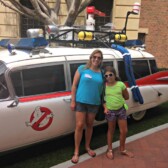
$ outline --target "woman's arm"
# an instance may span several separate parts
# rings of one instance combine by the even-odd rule
[[[75,110],[76,102],[76,92],[80,77],[80,75],[78,71],[79,70],[77,70],[74,77],[71,91],[71,110],[74,111]]]

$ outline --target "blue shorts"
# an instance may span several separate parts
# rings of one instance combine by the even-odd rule
[[[94,105],[88,104],[77,102],[76,103],[76,111],[81,112],[91,113],[95,113],[96,114],[97,113],[99,109],[99,105]]]
[[[127,118],[126,111],[124,107],[121,108],[117,110],[109,110],[109,113],[105,115],[106,120],[109,121],[114,121],[118,119],[127,120]]]

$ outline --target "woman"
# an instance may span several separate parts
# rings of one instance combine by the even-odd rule
[[[91,157],[95,157],[96,153],[92,150],[91,151],[90,145],[93,129],[93,123],[100,104],[101,102],[100,97],[102,90],[103,79],[102,76],[101,69],[100,69],[103,58],[103,53],[99,50],[94,50],[90,56],[89,60],[86,65],[83,65],[79,66],[75,74],[72,87],[72,93],[71,110],[74,111],[76,110],[76,126],[74,138],[75,140],[75,147],[74,154],[71,160],[74,163],[78,163],[79,159],[79,149],[84,127],[86,124],[85,139],[85,148],[87,152]]]
[[[113,159],[112,143],[114,131],[115,131],[116,121],[118,122],[120,133],[120,153],[127,156],[132,157],[134,156],[133,153],[132,153],[125,149],[125,143],[127,131],[127,120],[126,111],[128,108],[124,101],[129,99],[129,95],[126,87],[124,83],[118,80],[120,79],[116,76],[116,72],[114,68],[110,66],[107,66],[105,69],[105,77],[106,81],[105,92],[105,102],[104,107],[105,117],[108,123],[107,140],[108,148],[106,154],[107,158],[112,159]]]

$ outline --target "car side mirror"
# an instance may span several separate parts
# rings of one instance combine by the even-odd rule
[[[9,105],[6,107],[10,108],[15,107],[18,105],[19,101],[19,99],[15,98],[13,102]]]

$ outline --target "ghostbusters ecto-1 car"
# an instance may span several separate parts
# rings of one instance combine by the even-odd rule
[[[157,72],[156,62],[153,55],[140,49],[129,49],[114,42],[119,36],[119,34],[112,36],[108,32],[104,32],[103,39],[106,35],[106,41],[102,43],[101,32],[83,31],[76,29],[67,29],[68,33],[74,34],[77,33],[78,37],[74,36],[69,40],[65,30],[56,37],[53,35],[49,37],[50,44],[44,37],[16,39],[9,39],[1,40],[0,45],[6,49],[0,49],[0,137],[0,152],[6,151],[60,136],[68,134],[73,132],[75,127],[75,113],[70,110],[71,92],[71,87],[74,74],[78,66],[87,62],[91,53],[95,48],[99,48],[103,53],[104,57],[103,62],[103,66],[110,65],[116,69],[118,75],[128,88],[130,98],[127,102],[129,107],[127,114],[132,116],[135,120],[139,120],[143,118],[147,109],[157,106],[162,103],[168,101],[168,71]],[[101,124],[102,122],[95,121],[95,125]],[[54,47],[49,46],[53,41]],[[54,42],[61,42],[56,46]],[[87,37],[87,41],[83,39]],[[115,39],[114,41],[110,39]]]

